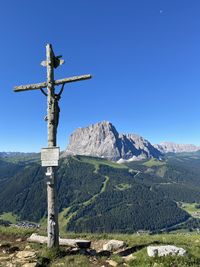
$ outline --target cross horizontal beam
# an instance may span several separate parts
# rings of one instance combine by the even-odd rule
[[[39,89],[46,88],[48,84],[46,83],[48,82],[43,82],[41,83],[25,85],[15,86],[14,88],[14,92],[18,92],[22,91],[33,90]],[[62,79],[56,80],[54,81],[54,85],[58,85],[68,83],[84,80],[92,78],[93,77],[89,74],[85,75],[77,76],[75,76]]]

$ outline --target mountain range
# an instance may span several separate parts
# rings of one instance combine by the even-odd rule
[[[192,144],[178,144],[171,142],[162,142],[162,143],[154,145],[154,147],[158,149],[161,153],[176,153],[191,152],[195,152],[200,150],[200,146],[196,146]]]
[[[69,142],[66,149],[62,152],[62,156],[71,155],[77,155],[90,156],[104,158],[122,163],[126,161],[131,161],[154,158],[158,159],[162,159],[165,154],[169,153],[173,153],[196,152],[200,150],[200,146],[198,146],[191,144],[179,144],[172,142],[163,142],[159,144],[150,144],[152,143],[140,135],[133,133],[119,133],[111,122],[103,121],[98,123],[90,125],[86,127],[78,128],[71,134],[69,138]],[[0,158],[15,157],[21,157],[19,158],[28,157],[38,157],[38,153],[9,152],[0,152]]]
[[[151,158],[162,159],[162,156],[167,153],[197,152],[200,148],[194,145],[174,144],[176,143],[165,142],[158,144],[153,145],[147,140],[141,136],[133,133],[129,134],[120,134],[116,129],[113,124],[107,121],[103,121],[83,128],[79,128],[72,133],[69,139],[69,143],[65,152],[63,153],[66,155],[79,155],[92,156],[104,158],[111,160],[122,162],[126,160],[130,161],[135,160],[139,160],[147,158]]]
[[[184,207],[185,203],[193,206],[195,202],[199,208],[200,198],[200,151],[191,152],[195,147],[170,144],[163,146],[153,145],[142,137],[135,134],[119,134],[113,125],[109,122],[101,122],[85,128],[79,128],[71,135],[68,147],[62,154],[56,173],[57,181],[59,218],[61,231],[88,232],[111,232],[132,233],[138,230],[162,231],[167,229],[200,228],[200,219],[192,217]],[[46,183],[45,168],[41,167],[39,153],[23,153],[1,152],[0,157],[0,214],[12,214],[20,220],[26,220],[44,223],[47,215],[46,204]],[[186,148],[191,153],[185,153]],[[114,163],[121,160],[121,164]],[[183,153],[169,153],[167,152],[179,152]]]

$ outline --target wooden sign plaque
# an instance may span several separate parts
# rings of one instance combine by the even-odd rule
[[[42,167],[49,167],[58,166],[59,154],[60,150],[59,147],[53,147],[49,148],[42,148],[41,153],[41,163]]]

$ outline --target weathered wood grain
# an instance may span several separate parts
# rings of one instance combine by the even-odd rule
[[[48,148],[56,147],[57,126],[55,122],[56,112],[55,106],[56,104],[54,84],[54,68],[53,64],[54,56],[53,50],[51,45],[47,43],[46,50],[46,59],[49,63],[47,66],[47,114],[48,118],[47,122],[48,140]],[[48,211],[47,230],[48,234],[47,245],[49,247],[59,247],[59,231],[58,218],[57,199],[57,195],[56,188],[57,180],[55,174],[55,167],[47,167],[47,173],[50,173],[49,180],[47,183],[47,195]]]
[[[88,240],[76,239],[65,239],[59,238],[59,244],[64,246],[75,247],[86,248],[90,248],[91,243],[92,242]],[[32,234],[27,240],[29,242],[34,242],[42,244],[47,244],[48,237],[42,236],[36,234]]]
[[[47,87],[47,82],[44,82],[40,83],[32,84],[16,86],[14,88],[14,92],[26,91],[31,90],[35,90],[45,88]],[[54,81],[54,85],[57,85],[55,86],[62,84],[74,82],[84,80],[90,79],[93,77],[89,74],[85,75],[77,76],[68,77],[70,78],[65,78],[57,80]]]
[[[62,57],[60,56],[55,57],[51,44],[46,44],[46,60],[42,62],[42,66],[46,66],[47,70],[47,82],[32,84],[16,86],[14,87],[14,91],[16,92],[32,90],[47,88],[47,94],[45,91],[41,90],[43,94],[47,97],[47,120],[48,142],[48,148],[55,148],[57,140],[56,141],[58,122],[59,124],[59,115],[60,109],[58,103],[65,85],[63,84],[89,79],[92,77],[90,74],[70,77],[58,80],[54,80],[54,68],[55,68],[64,63],[64,60],[58,59]],[[58,219],[57,196],[56,188],[57,180],[55,174],[55,167],[51,166],[47,167],[47,171],[46,175],[48,176],[47,189],[48,214],[48,218],[47,222],[48,224],[47,228],[48,236],[45,240],[48,247],[59,247],[59,232]],[[62,84],[63,86],[58,94],[55,93],[55,86],[59,85]]]

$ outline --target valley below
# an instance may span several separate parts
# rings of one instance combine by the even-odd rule
[[[45,168],[40,167],[40,154],[17,154],[1,155],[0,162],[0,266],[25,266],[29,267],[50,266],[87,266],[91,267],[130,266],[153,266],[164,267],[172,266],[177,267],[200,266],[200,237],[199,232],[200,224],[200,152],[166,154],[162,160],[154,158],[132,161],[127,161],[120,164],[106,159],[96,157],[61,154],[60,164],[56,171],[57,178],[60,236],[64,238],[74,238],[91,240],[91,249],[85,249],[65,247],[61,247],[59,253],[53,250],[48,250],[45,245],[28,242],[27,238],[33,233],[45,236],[47,223],[46,184]],[[157,257],[150,258],[147,253],[147,246],[174,245],[185,249],[187,253],[184,257],[174,256]],[[122,241],[126,244],[124,249],[113,252],[105,252],[103,246],[112,239]]]
[[[176,231],[199,231],[200,223],[199,215],[200,207],[200,152],[191,153],[169,154],[163,160],[149,159],[127,162],[120,164],[104,159],[85,156],[61,156],[60,165],[57,169],[58,185],[57,183],[60,229],[61,233],[71,232],[80,233],[128,233],[132,234],[141,231],[153,233]],[[0,157],[0,223],[25,221],[37,223],[45,230],[47,212],[46,205],[46,186],[45,169],[40,166],[39,154],[26,157],[22,155],[5,157]]]

